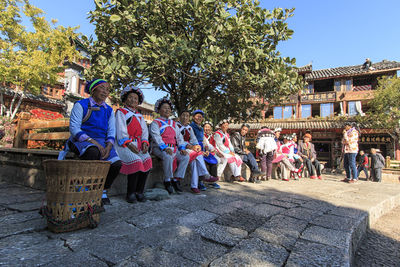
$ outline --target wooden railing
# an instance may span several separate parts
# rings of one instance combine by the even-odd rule
[[[385,168],[389,168],[391,169],[396,168],[400,168],[400,160],[392,160],[388,155],[386,158]]]
[[[26,148],[28,140],[35,141],[65,140],[69,138],[70,134],[68,131],[62,132],[48,132],[44,133],[34,131],[36,130],[41,130],[59,128],[64,128],[69,127],[69,119],[60,119],[52,121],[30,121],[31,117],[30,113],[21,113],[20,117],[17,124],[15,136],[14,141],[14,147],[19,148]]]

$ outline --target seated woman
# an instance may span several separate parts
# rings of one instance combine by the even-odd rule
[[[122,167],[120,172],[127,175],[127,193],[126,198],[128,203],[133,203],[137,201],[146,201],[143,193],[149,171],[152,166],[152,161],[148,151],[149,147],[148,136],[148,127],[142,115],[137,110],[137,106],[143,102],[144,98],[142,91],[138,88],[128,84],[121,93],[121,100],[125,107],[116,110],[116,136],[117,140],[116,151],[122,161]]]
[[[294,160],[293,155],[291,152],[291,148],[293,145],[293,143],[289,141],[293,138],[289,135],[285,135],[283,138],[283,144],[279,146],[279,147],[276,154],[278,156],[271,162],[274,163],[280,163],[282,174],[282,179],[285,181],[289,181],[288,176],[286,172],[288,170],[293,173],[297,174],[301,172],[301,169],[297,169],[293,164]]]
[[[91,95],[90,97],[76,102],[71,112],[69,129],[70,129],[71,136],[67,141],[64,151],[60,154],[59,159],[64,159],[67,151],[71,150],[83,160],[101,160],[110,161],[111,165],[105,182],[102,200],[102,205],[111,204],[106,192],[111,186],[113,182],[119,173],[122,163],[113,147],[115,139],[115,117],[112,108],[104,102],[109,95],[110,86],[105,80],[99,79],[94,79],[86,84],[85,88],[85,92]]]
[[[204,133],[204,137],[203,141],[204,145],[204,150],[209,152],[209,156],[206,155],[205,161],[211,175],[220,178],[221,173],[218,173],[218,164],[223,164],[223,161],[227,161],[220,152],[216,150],[215,145],[214,135],[213,128],[213,124],[209,121],[205,121],[203,125]],[[205,116],[198,113],[192,118],[195,120],[195,118],[201,116],[201,120],[198,120],[200,124],[204,117]],[[220,185],[216,183],[212,183],[209,185],[216,189],[220,189]],[[203,191],[207,189],[201,181],[199,184],[199,188]],[[215,165],[213,160],[208,160],[206,159],[212,156],[218,161]],[[201,125],[194,121],[192,124],[193,125],[195,124],[200,126]],[[196,135],[197,136],[196,130],[194,130]]]
[[[192,174],[191,181],[191,191],[196,194],[199,194],[198,183],[200,179],[206,182],[214,182],[218,180],[218,178],[211,176],[208,171],[204,161],[203,152],[195,134],[192,128],[189,124],[190,118],[190,113],[187,111],[183,111],[180,115],[178,124],[181,133],[183,137],[184,141],[188,143],[186,149],[189,154],[190,158],[191,170]]]
[[[152,153],[162,160],[164,175],[164,185],[167,191],[171,194],[175,191],[179,193],[183,191],[180,185],[180,179],[184,178],[187,166],[189,162],[189,156],[186,150],[187,143],[184,141],[176,122],[170,119],[168,119],[172,111],[172,102],[167,98],[165,97],[158,100],[155,104],[155,112],[160,114],[160,117],[155,119],[150,125],[150,131],[152,147]]]
[[[219,123],[220,129],[214,133],[215,147],[222,155],[222,157],[226,159],[226,161],[222,161],[218,166],[218,175],[220,178],[227,164],[228,164],[231,170],[235,180],[240,182],[244,182],[245,180],[241,175],[241,169],[242,161],[239,155],[234,153],[234,147],[232,146],[228,132],[229,124],[228,120],[225,119]]]

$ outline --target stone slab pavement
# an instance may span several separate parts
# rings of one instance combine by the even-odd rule
[[[197,196],[187,192],[180,195],[172,195],[170,199],[133,204],[126,203],[122,196],[111,197],[112,203],[101,216],[100,225],[94,229],[84,229],[69,233],[53,234],[46,229],[46,221],[37,213],[45,197],[44,192],[8,183],[0,183],[0,265],[9,266],[276,266],[349,266],[353,264],[353,257],[363,235],[381,216],[400,204],[400,184],[384,184],[361,181],[355,184],[340,183],[343,176],[325,175],[323,180],[302,179],[288,182],[277,180],[266,181],[260,184],[238,183],[220,183],[222,188],[218,190],[210,189]]]

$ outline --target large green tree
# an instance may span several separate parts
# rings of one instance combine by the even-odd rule
[[[254,102],[252,96],[256,95],[268,100],[297,92],[298,76],[292,67],[296,59],[281,56],[276,47],[280,41],[289,39],[293,32],[289,29],[286,21],[292,14],[293,10],[277,8],[271,11],[261,8],[257,0],[131,0],[96,0],[96,9],[90,13],[91,20],[96,26],[97,41],[93,44],[92,57],[92,67],[88,73],[89,77],[102,77],[110,81],[116,89],[131,82],[138,83],[150,83],[157,89],[169,94],[178,112],[190,108],[204,108],[214,120],[229,116],[244,119],[258,117],[264,104]]]
[[[400,138],[400,78],[396,77],[384,77],[379,80],[379,84],[377,89],[374,93],[374,98],[369,103],[370,108],[365,116],[358,118],[363,122],[367,122],[371,127],[381,129],[387,129],[389,134],[394,138],[397,144],[399,144]]]
[[[75,28],[58,26],[55,26],[56,21],[54,20],[50,23],[46,21],[42,10],[30,4],[28,0],[0,0],[0,82],[3,84],[11,84],[15,86],[17,90],[9,107],[5,107],[3,101],[3,88],[0,89],[1,115],[5,114],[13,119],[27,91],[38,95],[42,86],[55,84],[60,78],[59,73],[63,71],[63,64],[64,60],[74,60],[79,58],[79,54],[71,42],[75,37]],[[24,16],[29,20],[31,28],[23,25],[22,20]],[[17,103],[14,102],[18,99]]]

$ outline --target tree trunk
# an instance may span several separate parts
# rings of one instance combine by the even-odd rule
[[[25,92],[22,92],[22,93],[14,110],[13,111],[10,119],[13,120],[16,115],[17,112],[25,96]]]
[[[9,115],[13,113],[13,109],[14,103],[17,97],[18,93],[15,91],[14,95],[10,104],[9,110],[7,112],[7,117],[11,116]]]
[[[4,106],[3,92],[4,91],[0,90],[0,116],[4,116],[4,112],[6,109],[5,104]]]

